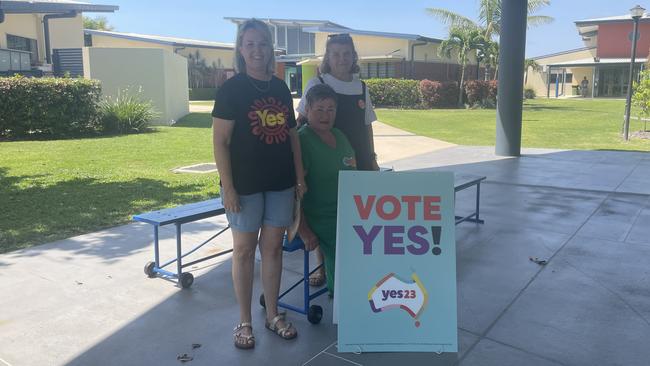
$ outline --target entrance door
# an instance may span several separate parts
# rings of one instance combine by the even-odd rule
[[[599,78],[598,95],[602,97],[618,97],[623,96],[624,90],[623,92],[624,67],[609,67],[607,68],[600,68],[599,73]]]
[[[295,65],[285,64],[285,81],[294,97],[300,97],[302,92],[302,80],[301,67]]]

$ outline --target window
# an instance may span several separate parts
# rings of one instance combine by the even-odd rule
[[[308,54],[313,53],[313,47],[311,44],[313,34],[301,31],[300,30],[299,37],[299,53],[302,54]]]
[[[397,64],[388,62],[369,62],[360,64],[360,78],[394,78],[396,75],[395,68]]]
[[[292,28],[287,28],[287,54],[298,54],[299,46],[299,29],[294,27],[290,27]]]
[[[550,75],[550,83],[555,83],[559,80],[560,84],[562,81],[562,74],[560,73],[556,74],[554,73]],[[565,76],[565,82],[568,83],[572,83],[572,73],[566,73]]]
[[[277,26],[277,39],[278,37],[277,47],[286,49],[286,26]]]
[[[30,60],[32,64],[36,64],[39,60],[38,55],[37,41],[33,39],[18,36],[7,34],[7,48],[9,49],[25,51],[30,52]]]
[[[90,34],[84,34],[84,46],[87,47],[92,47],[92,35]]]

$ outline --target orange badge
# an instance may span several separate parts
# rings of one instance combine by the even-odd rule
[[[360,109],[365,109],[366,107],[365,101],[361,99],[358,100],[358,105]]]

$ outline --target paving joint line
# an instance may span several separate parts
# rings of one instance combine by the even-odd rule
[[[546,266],[541,266],[541,267],[518,293],[513,299],[496,318],[481,335],[478,342],[471,346],[462,357],[459,358],[456,364],[460,364],[471,352],[482,339],[487,338],[487,335],[491,330],[505,314],[523,294],[528,288],[546,268]],[[547,259],[547,262],[551,262],[566,246],[577,234],[596,213],[602,206],[609,196],[609,195],[602,199],[600,203],[589,216],[575,231],[558,249],[552,256]]]

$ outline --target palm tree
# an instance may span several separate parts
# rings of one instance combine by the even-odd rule
[[[530,68],[534,69],[532,70],[538,72],[543,68],[533,59],[526,59],[524,63],[525,74],[525,78],[524,85],[528,84],[527,83],[528,72],[529,68]]]
[[[466,64],[467,64],[469,52],[473,50],[476,50],[484,43],[485,39],[479,30],[475,29],[461,28],[451,28],[448,38],[441,43],[438,51],[440,55],[449,58],[451,58],[454,53],[456,53],[461,69],[461,73],[459,87],[458,107],[462,107],[462,99],[463,95],[462,90],[464,81]]]
[[[457,27],[478,29],[482,31],[485,37],[492,40],[500,33],[501,27],[501,21],[502,5],[501,0],[479,0],[479,8],[478,21],[473,20],[460,14],[441,8],[427,8],[426,11],[433,16],[439,19],[451,28],[457,28]],[[554,18],[548,16],[538,15],[528,15],[527,22],[529,26],[545,24],[552,22]],[[550,5],[550,0],[528,0],[528,14],[533,14],[540,8],[544,6]]]
[[[496,79],[498,67],[499,43],[493,40],[487,39],[484,37],[483,43],[478,46],[477,51],[477,61],[479,65],[477,65],[477,70],[480,63],[483,63],[485,67],[485,76],[484,80],[489,80],[490,70],[494,69],[495,71],[492,79]]]

